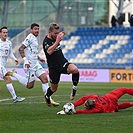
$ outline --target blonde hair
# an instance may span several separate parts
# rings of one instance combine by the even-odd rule
[[[55,29],[59,29],[60,28],[58,24],[54,22],[50,23],[49,27],[49,31],[53,31]]]

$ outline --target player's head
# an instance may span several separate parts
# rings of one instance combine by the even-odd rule
[[[35,23],[31,24],[31,25],[30,29],[31,27],[31,32],[34,36],[38,36],[39,32],[39,25],[40,24]]]
[[[6,39],[8,35],[8,30],[6,26],[2,27],[0,29],[0,35],[2,40],[6,40]]]
[[[87,109],[93,109],[95,106],[95,100],[90,98],[86,100],[84,104],[84,107]]]
[[[58,24],[54,22],[52,22],[51,24],[50,22],[49,29],[49,37],[52,39],[56,39],[56,38],[59,33],[59,28],[60,28]]]

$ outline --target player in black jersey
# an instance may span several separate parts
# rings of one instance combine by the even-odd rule
[[[58,24],[53,22],[51,22],[49,27],[49,31],[48,35],[44,38],[43,43],[43,47],[47,60],[49,70],[49,74],[51,86],[47,91],[46,96],[45,94],[45,99],[48,106],[51,106],[50,97],[53,93],[57,91],[59,80],[60,82],[60,78],[61,74],[72,74],[72,81],[73,83],[72,92],[70,96],[70,99],[73,100],[76,94],[77,87],[79,80],[79,72],[77,67],[73,64],[68,62],[68,61],[64,56],[62,52],[61,45],[60,47],[60,42],[62,39],[65,33],[63,32],[59,32],[59,28],[60,28]]]

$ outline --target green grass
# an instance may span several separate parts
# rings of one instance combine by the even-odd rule
[[[36,82],[34,88],[29,90],[27,89],[16,81],[13,82],[16,92],[20,96],[26,98],[24,102],[18,103],[13,103],[12,99],[5,101],[1,101],[2,99],[6,99],[11,98],[11,96],[5,86],[5,82],[1,81],[0,82],[0,132],[3,133],[58,133],[112,133],[133,133],[133,107],[120,111],[116,113],[108,113],[85,115],[87,114],[75,115],[57,115],[56,113],[62,109],[63,104],[70,101],[69,98],[70,93],[72,84],[70,83],[60,83],[59,85],[58,92],[54,93],[53,97],[56,101],[60,102],[60,107],[47,107],[43,98],[43,93],[41,87],[41,82]],[[76,99],[80,97],[89,93],[95,93],[101,95],[105,94],[110,91],[118,87],[133,87],[133,84],[120,84],[114,83],[116,84],[104,83],[79,83]],[[125,95],[119,100],[120,102],[127,101],[133,101],[133,96]],[[77,108],[82,108],[82,106],[81,106]]]

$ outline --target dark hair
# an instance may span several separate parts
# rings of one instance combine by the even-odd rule
[[[8,29],[6,28],[8,27],[4,26],[0,28],[0,32],[2,32],[2,29]]]
[[[53,31],[55,29],[59,29],[60,28],[58,24],[54,22],[50,23],[49,27],[49,31]]]
[[[39,24],[35,23],[31,24],[31,28],[32,30],[35,26],[39,27]]]

